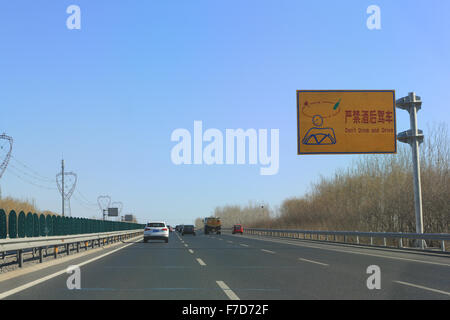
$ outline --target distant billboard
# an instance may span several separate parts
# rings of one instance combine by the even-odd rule
[[[128,222],[132,222],[134,220],[134,216],[131,214],[126,214],[124,217],[124,221]]]
[[[118,208],[108,208],[108,216],[113,217],[117,217],[119,216],[119,212]]]

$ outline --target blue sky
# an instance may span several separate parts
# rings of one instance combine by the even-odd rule
[[[18,1],[2,2],[0,10],[0,130],[14,137],[14,157],[39,174],[52,179],[59,170],[62,154],[66,162],[66,170],[78,173],[78,189],[89,202],[95,203],[97,196],[107,194],[124,204],[124,213],[132,213],[142,220],[163,219],[172,224],[193,222],[196,217],[209,215],[217,205],[266,202],[275,207],[288,197],[302,195],[320,175],[329,176],[337,169],[350,165],[354,155],[298,156],[296,141],[296,89],[395,89],[398,98],[413,90],[425,101],[419,115],[419,126],[424,129],[438,122],[450,122],[448,114],[450,61],[450,23],[446,16],[450,9],[449,1],[189,1]],[[280,170],[275,176],[259,176],[259,166],[174,166],[169,155],[175,143],[170,141],[171,132],[179,127],[193,131],[193,120],[202,120],[204,128],[280,129]],[[39,208],[60,211],[60,198],[56,190],[49,190],[26,183],[7,170],[0,182],[3,194],[21,198],[35,199]],[[66,9],[71,3],[81,7],[81,30],[68,30]],[[368,30],[366,8],[373,3],[381,8],[381,30]],[[100,216],[98,208],[72,200],[72,216]],[[397,111],[397,131],[409,129],[409,117],[405,111]],[[55,186],[41,181],[44,186]]]

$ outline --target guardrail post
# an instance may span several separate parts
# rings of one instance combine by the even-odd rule
[[[41,246],[39,249],[39,263],[42,263],[43,261],[43,249]]]
[[[399,247],[402,248],[403,248],[403,242],[401,237],[399,240]]]
[[[54,258],[57,259],[58,253],[58,247],[56,244],[54,247]]]
[[[70,244],[66,244],[66,251],[67,255],[70,255]]]
[[[441,242],[441,248],[444,253],[445,251],[445,242],[443,239]]]
[[[356,237],[357,243],[358,245],[360,243],[359,238],[359,236]]]
[[[370,237],[370,245],[373,245],[373,237]]]
[[[18,264],[20,268],[23,266],[23,250],[18,250],[17,253],[17,258]]]
[[[80,251],[80,242],[77,242],[77,253],[81,252]]]
[[[384,246],[386,247],[387,246],[387,242],[385,237],[383,238]]]
[[[347,237],[348,236],[344,235],[344,243],[348,242],[347,241]]]

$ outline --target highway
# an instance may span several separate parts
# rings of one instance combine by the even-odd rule
[[[340,244],[333,244],[302,240],[293,240],[229,234],[213,235],[182,236],[173,232],[167,245],[162,240],[145,243],[140,239],[109,249],[101,249],[103,253],[93,253],[80,257],[74,257],[70,261],[0,281],[0,299],[129,299],[206,300],[280,300],[305,299],[450,299],[450,255],[362,247]],[[66,266],[79,264],[81,272],[81,289],[69,290],[66,284],[69,275],[65,271]],[[379,266],[381,274],[381,289],[368,289],[367,280],[371,275],[366,272],[370,265]]]

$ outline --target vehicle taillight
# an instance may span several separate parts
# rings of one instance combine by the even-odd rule
[[[146,227],[144,230],[145,231],[151,230],[151,229]]]
[[[163,228],[162,231],[167,231],[168,229],[167,228]]]

